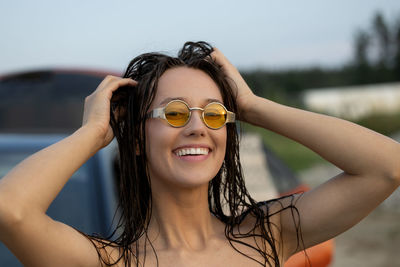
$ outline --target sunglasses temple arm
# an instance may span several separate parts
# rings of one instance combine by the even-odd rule
[[[235,113],[228,111],[227,112],[227,119],[226,123],[235,122]]]
[[[159,118],[166,119],[165,115],[164,108],[158,108],[154,109],[151,113],[150,111],[149,117],[152,118]]]

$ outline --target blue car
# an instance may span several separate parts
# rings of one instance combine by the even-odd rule
[[[61,221],[86,233],[98,233],[106,237],[111,232],[112,226],[112,221],[116,208],[116,200],[117,193],[114,181],[114,166],[116,150],[115,143],[101,150],[88,161],[77,171],[74,174],[48,209],[47,214],[57,221]],[[9,170],[25,158],[34,153],[60,140],[65,137],[64,135],[50,134],[0,134],[0,178],[4,176]],[[11,267],[22,266],[12,253],[0,242],[0,266]]]

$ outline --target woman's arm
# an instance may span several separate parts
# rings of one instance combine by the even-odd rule
[[[91,243],[83,236],[73,229],[46,216],[46,211],[51,203],[74,172],[101,148],[107,145],[113,138],[112,131],[109,125],[110,101],[113,91],[124,85],[136,85],[133,80],[114,77],[107,77],[92,95],[86,98],[83,126],[70,136],[53,145],[38,152],[26,159],[9,172],[0,182],[0,238],[13,252],[25,266],[99,266],[97,253]]]
[[[400,154],[399,144],[391,139],[368,129],[347,121],[333,117],[306,111],[282,105],[276,103],[260,97],[255,96],[248,101],[250,104],[248,110],[242,111],[245,115],[246,122],[256,125],[283,135],[306,146],[350,175],[360,175],[364,174],[381,176],[390,179],[387,181],[395,181],[399,182]]]
[[[285,136],[306,146],[343,170],[341,174],[315,189],[297,198],[296,206],[299,211],[302,234],[306,248],[331,238],[346,230],[361,220],[395,190],[400,185],[400,144],[389,138],[350,122],[336,118],[289,107],[255,96],[237,71],[217,49],[213,56],[237,86],[237,97],[241,119],[247,122],[264,128]],[[284,253],[286,257],[304,247],[297,247],[297,237],[291,212],[282,212],[281,218],[283,241],[286,249]]]

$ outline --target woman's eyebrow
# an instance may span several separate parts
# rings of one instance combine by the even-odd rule
[[[209,98],[208,100],[207,98],[207,103],[216,102],[221,103],[222,105],[222,101],[217,99]]]
[[[174,100],[181,100],[186,102],[186,100],[184,98],[180,97],[169,97],[165,98],[161,103],[160,101],[160,105],[166,104],[171,101]]]
[[[159,105],[163,105],[168,103],[169,102],[173,100],[181,100],[185,102],[186,102],[188,101],[184,98],[180,97],[168,97],[166,98],[162,101],[161,101]],[[217,102],[222,104],[222,101],[217,99],[211,98],[209,98],[205,100],[205,103]]]

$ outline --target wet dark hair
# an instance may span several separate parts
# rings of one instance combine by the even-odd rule
[[[158,82],[160,78],[166,70],[182,66],[203,71],[210,76],[220,89],[224,105],[239,116],[234,94],[231,87],[234,83],[228,80],[221,68],[211,57],[213,49],[207,42],[186,42],[176,58],[160,53],[148,53],[140,55],[131,61],[123,77],[138,81],[137,87],[121,87],[114,93],[111,106],[111,125],[119,146],[119,205],[119,211],[120,217],[117,228],[109,238],[105,239],[95,236],[88,237],[96,247],[99,257],[103,264],[110,266],[121,260],[125,261],[125,266],[131,266],[132,259],[139,266],[145,264],[146,255],[139,255],[139,239],[144,236],[151,246],[151,242],[147,236],[147,231],[152,213],[152,194],[149,174],[147,168],[146,142],[145,127],[147,114],[156,94]],[[280,226],[274,225],[270,220],[271,216],[285,209],[291,209],[298,231],[298,213],[292,200],[288,206],[281,206],[281,210],[272,212],[269,210],[270,202],[257,203],[249,194],[245,186],[240,162],[238,129],[236,124],[226,124],[227,140],[225,157],[222,165],[216,176],[209,182],[208,195],[209,211],[225,224],[225,236],[235,250],[247,257],[251,258],[263,266],[280,266],[278,254],[282,244],[278,244],[273,234],[273,228],[279,232]],[[246,216],[253,216],[255,223],[251,230],[246,232],[234,231],[235,227],[240,227]],[[260,254],[263,261],[249,256],[239,250],[237,244],[244,245],[253,249]],[[107,246],[119,248],[120,254],[118,258],[111,260],[104,251]],[[249,238],[254,241],[256,245],[247,243],[244,238]],[[270,245],[267,253],[266,244]],[[157,252],[153,249],[157,260]]]

